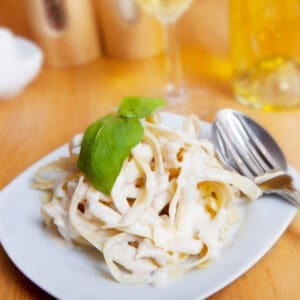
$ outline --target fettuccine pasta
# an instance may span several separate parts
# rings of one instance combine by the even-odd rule
[[[234,223],[238,221],[238,213],[234,203],[237,198],[255,199],[262,193],[252,181],[242,176],[224,169],[216,157],[212,143],[206,139],[199,139],[199,119],[195,116],[191,116],[186,119],[181,130],[174,130],[160,121],[159,115],[155,115],[143,121],[144,137],[141,143],[134,147],[125,162],[109,196],[95,189],[84,174],[80,172],[76,165],[82,139],[82,134],[76,136],[69,146],[69,156],[61,158],[43,167],[36,173],[34,187],[45,190],[45,195],[41,210],[41,214],[47,226],[56,229],[63,238],[77,245],[94,248],[103,253],[104,259],[111,274],[118,282],[130,284],[164,284],[192,269],[202,267],[220,255],[222,245],[226,239],[226,233]]]

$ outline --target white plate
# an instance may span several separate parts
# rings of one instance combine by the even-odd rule
[[[219,290],[237,278],[257,262],[272,246],[278,239],[287,227],[295,214],[296,209],[288,203],[274,196],[266,196],[252,203],[244,205],[243,219],[232,242],[226,245],[222,256],[203,269],[189,273],[176,281],[165,287],[154,288],[150,286],[126,286],[115,282],[108,273],[100,254],[79,249],[68,244],[62,239],[47,230],[42,223],[39,211],[40,207],[39,192],[31,189],[30,185],[35,171],[41,166],[67,153],[67,147],[63,146],[32,166],[13,181],[0,194],[0,234],[2,245],[14,264],[32,281],[52,295],[60,299],[121,299],[157,299],[203,299]],[[180,126],[182,122],[182,117],[164,113],[164,121],[176,127]],[[207,138],[210,134],[210,125],[203,124],[203,133]],[[290,169],[297,185],[300,186],[300,179],[295,170]]]

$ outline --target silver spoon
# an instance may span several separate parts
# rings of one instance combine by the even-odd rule
[[[300,209],[300,194],[293,185],[293,179],[287,172],[287,163],[283,153],[278,145],[273,139],[268,132],[253,120],[247,116],[239,112],[230,109],[226,109],[218,112],[213,123],[213,128],[212,135],[218,156],[226,167],[254,180],[257,185],[262,189],[264,193],[275,193],[293,204]]]

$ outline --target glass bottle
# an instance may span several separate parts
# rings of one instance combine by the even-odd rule
[[[296,0],[246,0],[230,0],[231,50],[232,55],[233,77],[233,89],[236,96],[239,101],[247,105],[257,108],[261,108],[265,110],[270,110],[296,106],[300,104],[300,40],[299,36],[300,20],[300,1]]]

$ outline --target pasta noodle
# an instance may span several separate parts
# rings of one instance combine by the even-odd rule
[[[84,174],[80,172],[76,165],[82,139],[82,135],[77,135],[69,145],[69,157],[64,157],[43,167],[36,173],[34,187],[45,191],[47,198],[42,204],[41,213],[47,226],[55,228],[64,239],[77,245],[95,248],[102,253],[111,274],[118,282],[132,284],[164,284],[194,268],[201,268],[220,255],[222,245],[226,239],[226,233],[234,222],[238,222],[238,214],[234,202],[240,197],[255,199],[261,195],[260,189],[250,180],[242,176],[224,169],[216,157],[212,143],[206,139],[199,139],[199,119],[195,116],[189,116],[185,121],[181,130],[176,130],[162,123],[158,114],[143,121],[144,135],[143,141],[133,148],[129,156],[124,162],[120,173],[109,196],[95,189]]]

